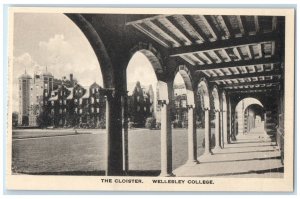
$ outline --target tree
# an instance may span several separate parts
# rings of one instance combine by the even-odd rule
[[[13,112],[12,115],[12,127],[17,127],[18,123],[18,112]]]

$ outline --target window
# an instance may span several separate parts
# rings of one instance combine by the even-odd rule
[[[144,109],[145,112],[147,110],[145,106]]]
[[[64,113],[66,113],[66,108],[64,108]]]
[[[54,107],[54,101],[51,101],[51,103]]]
[[[78,108],[76,106],[75,111],[76,114],[78,112]]]
[[[64,105],[66,105],[66,102],[68,101],[64,100]]]
[[[59,109],[59,113],[61,114],[62,113],[62,109]]]
[[[79,99],[79,104],[82,104],[82,99]]]
[[[81,114],[82,113],[82,109],[79,109],[79,113]]]
[[[137,102],[139,102],[140,96],[137,96],[136,100],[137,98]]]
[[[186,108],[186,100],[182,100],[181,103],[182,103],[182,107],[185,108]]]
[[[137,106],[137,111],[140,111],[140,106]]]
[[[95,98],[91,97],[91,104],[94,104],[94,99]]]
[[[97,97],[96,102],[99,103],[99,98],[98,99]]]
[[[100,109],[98,107],[97,109],[97,113],[99,113]]]
[[[91,107],[91,113],[94,113],[94,109],[95,108]]]
[[[62,104],[62,100],[59,100],[60,106]]]
[[[92,89],[92,94],[94,94],[95,93],[95,89],[93,87]]]
[[[78,100],[76,99],[74,101],[76,104]]]

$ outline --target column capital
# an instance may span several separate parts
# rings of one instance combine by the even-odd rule
[[[167,101],[168,100],[157,100],[159,105],[163,106],[168,104]]]
[[[115,88],[103,88],[99,91],[103,94],[104,94],[104,97],[105,95],[107,99],[111,99],[115,97],[116,93],[116,92]]]
[[[205,110],[203,111],[209,111],[211,110],[207,107],[203,109]]]
[[[221,112],[221,110],[215,109],[212,111],[217,112]]]
[[[186,105],[187,109],[194,109],[195,107],[195,105],[193,104],[189,105]]]

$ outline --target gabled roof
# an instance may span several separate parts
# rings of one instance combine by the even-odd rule
[[[83,87],[85,91],[85,93],[81,98],[85,99],[90,97],[90,91],[89,87],[85,86],[83,86]]]
[[[74,91],[73,93],[74,87],[70,87],[72,88],[67,88],[70,92],[70,93],[67,98],[69,101],[69,99],[73,99],[73,97]]]
[[[58,95],[55,96],[51,97],[50,96],[49,101],[54,101],[58,100]]]

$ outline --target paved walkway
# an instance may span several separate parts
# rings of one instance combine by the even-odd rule
[[[194,165],[184,165],[173,172],[177,176],[185,176],[214,177],[263,177],[270,177],[274,178],[279,177],[283,177],[283,166],[280,160],[280,153],[277,149],[274,142],[273,143],[267,134],[262,129],[258,128],[253,130],[249,133],[244,135],[239,135],[234,143],[225,145],[225,147],[219,151],[213,151],[213,155],[204,157],[203,155],[198,158],[200,164]]]

